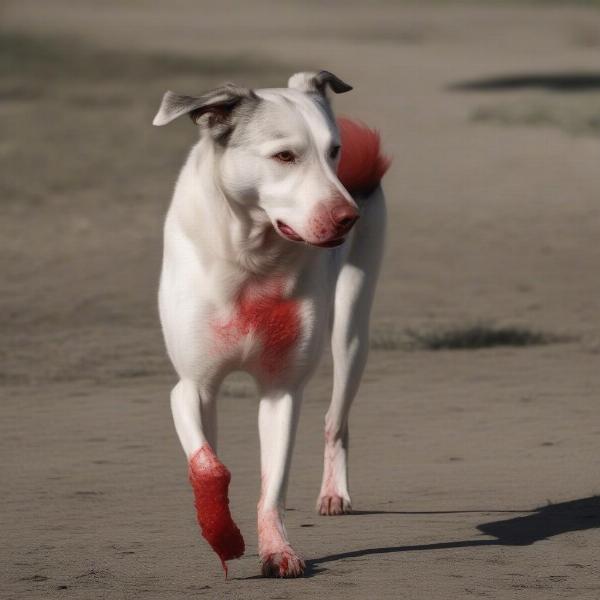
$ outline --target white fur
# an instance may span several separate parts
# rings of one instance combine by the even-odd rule
[[[384,196],[379,186],[368,198],[352,198],[335,176],[336,162],[327,153],[339,140],[336,124],[314,95],[295,89],[284,88],[255,91],[262,100],[261,123],[248,125],[247,139],[242,144],[219,149],[205,128],[181,171],[164,227],[164,256],[159,295],[160,315],[168,352],[180,379],[170,395],[176,430],[188,460],[205,442],[217,449],[216,401],[220,384],[231,371],[246,370],[256,378],[260,391],[259,424],[263,484],[259,512],[259,545],[262,560],[267,553],[299,559],[289,545],[282,519],[292,449],[304,386],[316,367],[328,331],[332,330],[332,347],[335,366],[333,397],[327,414],[324,479],[317,507],[323,515],[351,510],[347,479],[348,413],[360,381],[368,350],[368,320],[382,252],[385,223]],[[259,286],[275,279],[284,282],[284,298],[298,301],[301,331],[288,365],[274,376],[264,372],[257,360],[263,346],[260,336],[251,331],[215,352],[215,325],[235,318],[236,297],[251,280]],[[332,234],[315,229],[315,216],[326,214],[334,202],[358,207],[361,217],[342,245],[331,249],[313,246]],[[278,220],[292,227],[307,243],[289,241],[275,231]],[[284,164],[271,157],[287,149],[303,158],[295,164]],[[284,137],[270,137],[272,131]]]

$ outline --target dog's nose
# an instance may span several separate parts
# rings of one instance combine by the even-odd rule
[[[331,217],[338,233],[343,234],[350,230],[359,217],[357,210],[348,204],[342,204],[334,207],[331,211]]]

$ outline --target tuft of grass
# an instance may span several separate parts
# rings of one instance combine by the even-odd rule
[[[276,62],[245,54],[237,56],[205,55],[195,57],[165,53],[147,53],[101,49],[86,44],[77,38],[57,36],[38,37],[22,33],[0,31],[0,77],[17,77],[21,79],[50,79],[54,81],[73,80],[92,81],[115,80],[139,81],[179,75],[192,75],[210,77],[225,77],[243,74],[248,75],[288,74],[289,68]]]
[[[498,327],[482,324],[461,326],[439,331],[419,332],[412,330],[407,331],[417,348],[430,350],[457,349],[479,349],[503,346],[518,347],[544,345],[558,341],[556,336],[522,327]]]
[[[474,122],[487,122],[502,125],[523,125],[534,126],[551,125],[555,124],[555,120],[546,108],[537,106],[533,107],[527,107],[515,110],[516,109],[504,106],[485,106],[475,108],[470,115],[470,120]]]
[[[374,333],[371,339],[371,347],[375,350],[469,350],[482,349],[502,346],[507,347],[519,347],[536,346],[569,341],[572,338],[534,330],[525,327],[511,326],[496,326],[480,323],[447,328],[418,331],[413,329],[398,330],[388,329]]]
[[[386,351],[405,350],[411,350],[411,341],[405,330],[399,329],[392,326],[387,326],[385,327],[375,327],[371,333],[370,338],[370,348],[374,350]]]
[[[594,94],[594,98],[587,103],[583,104],[581,102],[546,104],[533,103],[520,106],[509,104],[477,107],[470,113],[469,120],[476,123],[485,123],[508,126],[548,127],[557,129],[574,136],[585,135],[589,136],[600,137],[600,95]]]

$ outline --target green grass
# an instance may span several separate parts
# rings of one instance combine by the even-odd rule
[[[481,323],[477,323],[438,329],[427,329],[420,331],[413,329],[396,330],[392,328],[376,330],[371,337],[371,347],[375,350],[470,350],[498,347],[519,347],[536,346],[569,341],[571,338],[534,330],[525,327],[509,326],[497,326]]]

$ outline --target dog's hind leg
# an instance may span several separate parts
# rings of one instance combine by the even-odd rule
[[[261,496],[258,506],[258,523],[259,551],[262,575],[274,577],[299,577],[304,571],[305,565],[303,560],[294,550],[289,543],[283,520],[288,477],[301,400],[301,391],[289,393],[266,394],[261,400],[259,408],[259,429],[261,449]]]
[[[241,556],[244,551],[244,541],[238,528],[233,521],[229,510],[228,489],[231,477],[227,468],[220,462],[215,453],[216,435],[216,411],[214,397],[208,393],[203,393],[201,398],[197,387],[192,380],[181,380],[171,392],[171,406],[176,430],[189,462],[189,478],[193,488],[198,521],[203,535],[220,558],[226,573],[227,569],[226,561]]]
[[[346,260],[341,269],[336,283],[332,335],[332,350],[334,365],[334,376],[332,400],[325,418],[325,438],[324,469],[321,489],[317,502],[317,512],[322,515],[338,515],[351,512],[351,501],[348,485],[348,445],[349,441],[348,418],[351,404],[357,392],[368,355],[369,335],[369,318],[383,250],[386,215],[385,201],[382,189],[378,186],[368,197],[360,201],[361,217],[356,226]]]

